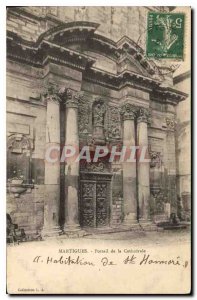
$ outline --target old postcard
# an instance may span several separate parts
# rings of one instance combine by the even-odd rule
[[[160,6],[142,7],[40,6],[7,7],[7,201],[7,293],[12,294],[189,294],[191,290],[191,118],[190,114],[191,34],[191,7]]]

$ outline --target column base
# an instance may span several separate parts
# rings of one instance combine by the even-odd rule
[[[44,227],[41,233],[41,235],[43,239],[57,237],[61,234],[62,231],[59,226],[55,226],[53,227]]]
[[[148,219],[139,219],[139,225],[143,231],[161,231],[161,227],[160,229],[155,223],[154,224],[152,220]]]
[[[76,231],[81,230],[81,228],[79,224],[65,224],[64,227],[63,231],[65,232],[68,231]]]
[[[66,224],[63,230],[63,232],[61,236],[62,238],[66,236],[66,237],[71,238],[78,238],[88,234],[83,230],[82,230],[79,224],[72,225],[68,225]]]
[[[133,219],[133,216],[131,215],[127,215],[124,220],[122,224],[121,223],[121,228],[124,228],[125,230],[138,231],[142,229],[140,227],[137,219]]]

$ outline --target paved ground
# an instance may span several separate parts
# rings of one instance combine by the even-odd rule
[[[143,245],[141,244],[150,245],[167,245],[168,243],[172,245],[175,243],[190,243],[191,239],[191,235],[190,228],[186,229],[178,230],[167,230],[159,231],[134,232],[130,231],[120,232],[108,233],[92,234],[79,238],[67,238],[62,235],[60,239],[53,238],[49,239],[49,241],[57,241],[59,240],[61,244],[65,242],[67,243],[72,241],[76,242],[80,240],[82,241],[79,243],[85,244],[86,240],[88,243],[92,240],[102,241],[130,241],[134,245]],[[20,244],[36,244],[40,241],[35,241],[33,242],[26,242]],[[48,241],[43,241],[40,243],[44,244]]]
[[[158,232],[154,231],[150,232],[124,232],[105,234],[100,234],[96,235],[96,234],[84,237],[83,239],[90,239],[109,240],[129,240],[135,243],[140,245],[143,244],[166,244],[166,242],[171,243],[189,243],[191,238],[190,230],[188,229],[184,229],[186,230],[175,230]]]
[[[59,239],[51,239],[44,241],[30,241],[19,244],[22,245],[29,244],[33,245],[37,245],[40,243],[44,245],[52,242],[56,242],[58,244],[68,244],[71,242],[77,243],[80,239],[80,244],[86,245],[86,243],[91,244],[97,244],[101,241],[111,241],[112,243],[116,241],[123,241],[132,245],[139,246],[147,245],[145,246],[152,245],[163,245],[167,246],[167,244],[171,245],[183,244],[190,244],[191,239],[191,235],[190,228],[182,230],[166,230],[158,232],[157,231],[141,232],[134,232],[128,231],[124,232],[92,234],[79,238],[67,238],[63,236]],[[13,245],[8,245],[11,246]]]

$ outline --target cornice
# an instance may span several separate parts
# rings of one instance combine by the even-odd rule
[[[175,105],[179,102],[185,100],[188,96],[189,95],[185,93],[176,89],[168,87],[160,87],[159,85],[159,87],[151,92],[151,94],[150,98],[152,98],[152,100],[157,101],[157,99],[162,99],[162,100],[158,102],[160,102],[168,104]]]
[[[73,37],[77,37],[79,38],[84,35],[84,38],[86,38],[86,40],[89,35],[93,34],[98,27],[99,25],[98,23],[82,21],[72,21],[74,22],[70,22],[64,23],[58,26],[51,28],[42,34],[40,36],[37,41],[38,45],[43,39],[52,41],[53,42],[59,44],[59,42],[63,40],[67,43],[73,40]]]
[[[125,36],[121,38],[117,43],[112,40],[95,32],[99,25],[98,23],[81,21],[76,21],[74,22],[62,23],[59,25],[51,28],[39,36],[36,42],[27,41],[15,33],[7,32],[8,39],[10,39],[16,43],[21,45],[24,47],[32,49],[39,49],[44,41],[49,41],[53,44],[59,46],[69,48],[69,45],[73,43],[78,43],[85,49],[99,53],[104,56],[108,57],[113,60],[117,63],[120,63],[123,58],[127,54],[135,60],[137,64],[143,68],[147,73],[147,75],[151,77],[155,74],[159,74],[157,67],[154,63],[146,59],[145,54],[142,48],[129,38]]]
[[[114,89],[119,90],[125,86],[129,85],[131,86],[138,87],[145,90],[150,91],[155,87],[155,88],[159,86],[160,82],[161,81],[155,80],[150,78],[136,73],[128,70],[126,70],[118,74],[115,74],[100,70],[93,67],[86,71],[84,75],[84,79],[89,81],[93,81],[96,83],[100,84],[104,84],[109,87],[113,87]]]
[[[84,70],[87,66],[91,66],[96,60],[91,57],[76,51],[58,45],[46,40],[42,40],[39,46],[34,45],[25,45],[16,41],[9,36],[7,40],[7,57],[13,60],[15,60],[32,65],[33,66],[40,67],[44,66],[49,59],[54,61],[60,64],[68,65],[75,68],[80,70]]]
[[[124,86],[130,86],[150,92],[153,98],[161,98],[163,103],[169,103],[174,105],[183,100],[188,96],[184,93],[169,87],[161,86],[162,82],[159,77],[157,80],[154,76],[156,70],[149,60],[148,62],[143,54],[143,50],[134,42],[127,37],[121,38],[117,43],[107,38],[94,33],[99,24],[90,22],[71,22],[59,25],[50,29],[40,36],[36,42],[32,42],[26,41],[17,35],[11,32],[7,31],[7,57],[12,60],[17,61],[37,67],[42,69],[48,62],[54,62],[61,65],[67,65],[83,72],[83,79],[92,82],[117,90],[121,90]],[[117,63],[126,57],[130,56],[137,62],[141,64],[146,71],[144,75],[127,70],[117,74],[113,74],[96,68],[92,65],[95,63],[96,59],[79,51],[74,50],[59,44],[59,38],[63,40],[66,39],[71,41],[74,38],[81,38],[87,41],[92,41],[101,45],[101,47],[106,48],[106,52],[113,53]],[[152,71],[154,74],[150,75]]]
[[[177,76],[173,78],[173,83],[176,84],[185,80],[186,79],[191,77],[191,73],[192,72],[188,71],[183,73],[179,75],[177,75]]]

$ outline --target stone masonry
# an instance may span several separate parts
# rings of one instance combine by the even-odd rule
[[[7,143],[8,147],[7,162],[7,211],[13,219],[31,237],[40,234],[44,237],[62,235],[68,236],[74,232],[78,234],[86,229],[109,228],[137,228],[140,224],[144,229],[156,222],[169,218],[170,213],[178,214],[179,204],[177,198],[177,146],[176,141],[178,132],[176,130],[177,104],[188,96],[173,86],[173,77],[161,75],[160,70],[164,67],[146,59],[144,54],[146,37],[146,24],[147,12],[159,8],[133,7],[12,7],[7,9]],[[101,160],[96,163],[85,163],[70,161],[66,164],[58,162],[49,165],[45,158],[46,151],[51,145],[62,148],[65,144],[80,148],[88,145],[94,154],[95,147],[105,145],[111,149],[115,145],[121,148],[128,145],[147,146],[150,162],[142,165],[138,159],[136,163]],[[164,11],[170,8],[159,7]]]

